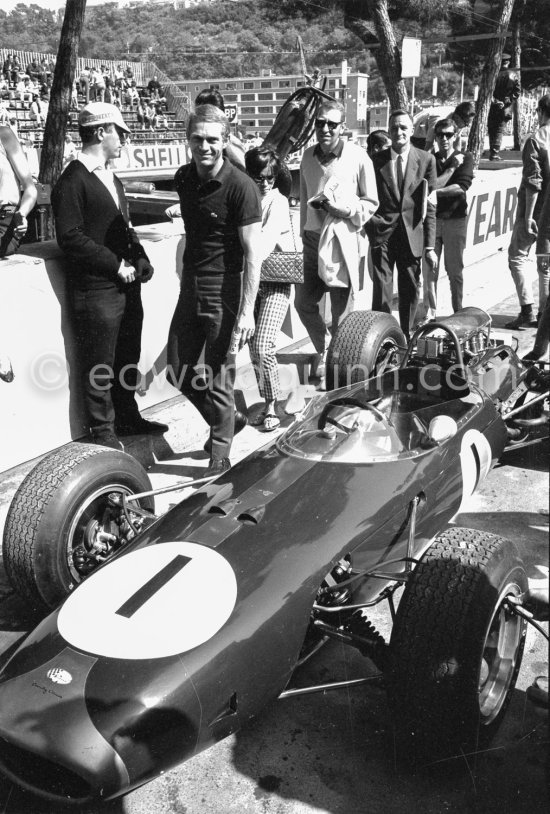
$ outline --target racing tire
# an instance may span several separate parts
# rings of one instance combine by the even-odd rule
[[[441,534],[430,547],[407,583],[399,605],[391,637],[387,679],[388,699],[393,716],[394,754],[409,766],[418,767],[477,752],[490,742],[502,721],[513,691],[521,663],[525,641],[526,622],[507,608],[506,596],[520,597],[528,588],[524,566],[512,542],[492,534],[470,529],[454,528]]]
[[[399,348],[406,348],[406,339],[398,323],[391,314],[373,311],[356,311],[349,314],[339,326],[329,345],[326,367],[326,388],[330,390],[353,384],[379,374],[382,370],[397,366],[399,362]]]
[[[73,551],[93,534],[106,515],[108,495],[114,493],[135,494],[153,489],[149,477],[139,462],[126,453],[101,446],[81,443],[71,443],[49,454],[28,474],[19,487],[9,507],[3,535],[3,557],[6,573],[13,589],[28,602],[34,611],[41,614],[56,607],[85,577],[76,567]],[[146,497],[139,501],[140,506],[150,512],[154,512],[154,498]]]

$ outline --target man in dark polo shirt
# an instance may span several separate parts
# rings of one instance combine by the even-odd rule
[[[441,255],[444,251],[444,264],[448,275],[451,292],[452,307],[454,312],[463,308],[463,256],[466,244],[467,230],[467,209],[466,192],[472,184],[474,167],[472,153],[456,150],[454,145],[459,131],[454,120],[450,117],[436,122],[434,134],[438,149],[435,155],[437,176],[436,187],[437,202],[435,251],[438,259],[437,266],[423,263],[424,285],[424,304],[426,311],[425,321],[436,319],[437,297],[437,286]]]
[[[223,156],[229,133],[229,124],[223,112],[211,105],[201,105],[190,117],[187,130],[192,162],[177,171],[175,178],[186,235],[181,291],[170,328],[168,342],[168,375],[170,380],[195,406],[210,426],[210,438],[206,445],[211,457],[205,476],[216,476],[230,468],[229,454],[234,433],[244,426],[246,418],[234,410],[235,352],[244,346],[254,331],[254,304],[260,279],[261,251],[261,206],[257,185]],[[206,381],[197,375],[195,368],[204,346]]]

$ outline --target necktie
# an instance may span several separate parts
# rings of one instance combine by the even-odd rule
[[[397,183],[398,191],[400,196],[402,195],[404,175],[403,170],[403,157],[400,153],[397,158],[396,169]]]

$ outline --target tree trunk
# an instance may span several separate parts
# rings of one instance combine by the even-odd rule
[[[516,0],[516,4],[512,32],[512,66],[517,72],[521,83],[521,38],[523,15],[525,8],[526,0]],[[518,100],[513,101],[513,128],[514,150],[520,150],[522,138],[521,127],[520,105]]]
[[[469,136],[468,149],[473,154],[475,166],[478,165],[483,151],[484,141],[487,125],[487,120],[493,92],[500,67],[502,53],[504,49],[505,39],[496,39],[488,40],[486,62],[482,74],[476,111]],[[498,20],[498,32],[502,34],[506,32],[511,16],[515,0],[500,0]]]
[[[43,144],[41,154],[39,181],[44,184],[54,184],[61,173],[63,162],[64,142],[69,114],[72,86],[75,75],[76,65],[87,0],[67,0],[50,97],[49,107],[45,127]]]
[[[401,76],[401,57],[392,24],[389,17],[388,6],[388,0],[344,0],[344,24],[346,28],[354,33],[364,42],[367,47],[375,41],[372,32],[364,21],[369,15],[372,19],[379,45],[373,52],[387,92],[391,107],[407,109],[408,103],[408,97],[405,83]]]

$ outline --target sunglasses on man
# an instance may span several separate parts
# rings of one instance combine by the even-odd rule
[[[328,126],[329,130],[333,131],[343,123],[341,122],[335,122],[328,120],[319,118],[315,120],[315,127],[319,129],[324,129],[325,125]]]

